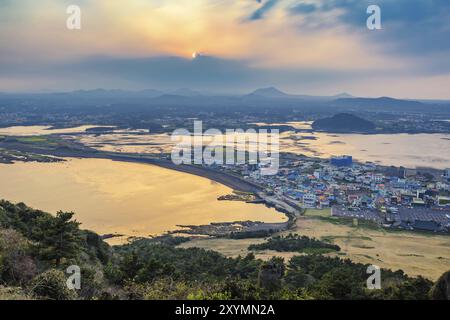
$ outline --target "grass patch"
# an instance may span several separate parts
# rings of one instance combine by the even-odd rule
[[[407,257],[424,257],[423,255],[413,254],[398,254],[398,256]]]
[[[325,254],[329,253],[336,252],[336,250],[328,248],[306,248],[301,250],[300,250],[297,252],[308,254]]]
[[[58,142],[54,139],[47,136],[29,136],[25,137],[15,137],[15,139],[19,142],[29,144],[37,144],[41,145],[54,146],[58,145]]]
[[[370,246],[359,244],[354,244],[356,245],[351,245],[354,247],[364,249],[372,249],[376,248],[374,246]]]
[[[368,255],[362,254],[355,254],[358,256],[364,257],[370,260],[376,260],[374,258]]]
[[[253,192],[249,192],[237,190],[233,190],[232,192],[237,195],[254,195],[254,193]]]
[[[300,236],[296,234],[290,234],[284,237],[282,236],[277,236],[269,239],[263,243],[250,245],[247,250],[274,250],[280,252],[289,252],[312,253],[317,253],[319,254],[333,252],[342,250],[337,245],[321,241],[314,238],[310,238],[305,236]]]
[[[377,223],[372,221],[368,221],[360,219],[359,218],[356,226],[354,223],[354,218],[335,217],[329,216],[313,216],[312,218],[336,225],[347,226],[356,229],[362,229],[378,231],[384,233],[388,231]]]
[[[360,228],[372,230],[379,231],[384,233],[386,229],[381,226],[377,223],[372,221],[360,220],[358,220],[358,227]]]
[[[344,235],[342,236],[323,236],[320,238],[322,241],[330,243],[334,242],[334,240],[339,239],[343,239],[347,240],[352,239],[363,240],[372,241],[372,238],[371,238],[367,236],[356,236]]]
[[[331,209],[329,208],[327,209],[321,209],[323,210],[315,209],[306,209],[305,214],[306,217],[325,217],[323,218],[331,217]]]
[[[436,236],[450,236],[450,234],[448,233],[435,233],[431,231],[417,230],[406,230],[397,228],[383,228],[381,229],[385,232],[384,233],[396,234],[415,235],[420,235],[428,238],[432,238]]]
[[[28,137],[17,137],[16,140],[20,142],[27,143],[44,143],[48,141],[48,138],[44,136],[30,136]]]
[[[329,223],[336,225],[342,225],[352,227],[353,225],[353,219],[344,218],[340,218],[328,216],[327,217],[323,216],[315,216],[314,219],[316,219]]]

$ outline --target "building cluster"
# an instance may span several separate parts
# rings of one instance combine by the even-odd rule
[[[281,159],[280,168],[277,175],[269,176],[261,175],[259,166],[251,165],[246,165],[234,170],[247,179],[264,187],[266,193],[294,203],[304,208],[332,208],[332,215],[374,221],[387,227],[448,232],[450,228],[450,168],[436,175],[420,173],[416,170],[412,170],[378,166],[372,163],[354,163],[351,156],[342,156],[324,160],[302,157]]]

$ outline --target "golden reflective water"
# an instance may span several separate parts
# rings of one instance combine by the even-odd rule
[[[0,135],[11,135],[24,136],[43,135],[56,134],[79,133],[84,132],[88,129],[93,128],[99,126],[93,125],[83,125],[83,126],[67,128],[54,129],[50,126],[15,126],[3,128],[0,128]]]
[[[359,161],[369,161],[384,165],[404,166],[409,168],[424,167],[430,167],[439,169],[450,168],[450,135],[446,134],[379,134],[375,135],[353,134],[333,134],[316,132],[312,133],[290,133],[288,132],[281,135],[280,150],[290,152],[323,158],[328,158],[334,155],[351,155]]]
[[[93,230],[101,234],[118,233],[130,236],[146,236],[176,229],[177,224],[207,224],[211,222],[220,222],[240,220],[251,220],[269,222],[286,221],[286,216],[263,205],[249,204],[243,202],[225,201],[217,201],[218,196],[231,193],[231,189],[207,179],[150,165],[119,162],[99,159],[69,159],[69,161],[60,163],[17,163],[13,165],[0,165],[0,197],[15,202],[24,202],[30,206],[54,213],[60,210],[76,212],[76,219],[82,223],[82,228]]]
[[[403,166],[411,168],[420,167],[430,167],[440,169],[450,168],[450,135],[446,134],[379,134],[375,135],[353,134],[334,134],[318,132],[282,132],[280,136],[279,148],[281,152],[289,152],[315,157],[326,158],[337,155],[352,155],[354,159],[364,162],[369,161],[384,165]],[[165,134],[155,135],[113,135],[85,135],[75,137],[83,143],[98,149],[106,151],[142,153],[153,153],[166,152],[170,153],[174,145],[169,136]],[[205,140],[205,145],[209,144],[210,140],[219,141],[226,141],[220,138],[224,135],[217,135]],[[252,141],[257,141],[256,136]]]
[[[450,168],[450,134],[379,134],[375,135],[353,134],[334,134],[318,132],[282,132],[280,136],[280,151],[326,158],[335,155],[351,155],[358,161],[369,161],[385,165],[403,166],[412,168],[419,167],[430,167],[440,169]],[[67,139],[76,139],[85,144],[94,148],[105,151],[141,153],[150,153],[171,152],[174,144],[169,134],[144,134],[146,131],[130,130],[114,130],[114,134],[86,134],[74,136],[66,135]],[[62,129],[51,129],[45,126],[28,126],[0,128],[0,135],[34,135],[79,133],[96,126],[87,125],[79,127]],[[289,122],[270,125],[290,125],[298,129],[310,129],[312,122]],[[210,140],[219,139],[222,135],[208,137]],[[206,136],[205,145],[210,143]],[[257,125],[269,125],[265,123],[257,123]]]

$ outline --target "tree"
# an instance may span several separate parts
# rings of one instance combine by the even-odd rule
[[[436,300],[450,300],[450,271],[448,271],[445,273],[440,277],[432,288],[430,294],[431,299]]]
[[[364,283],[352,267],[341,266],[343,267],[334,268],[325,274],[314,286],[313,290],[316,298],[323,299],[354,300],[366,299],[363,288]]]
[[[37,272],[37,269],[35,263],[30,254],[30,250],[31,246],[30,241],[25,238],[22,234],[12,229],[0,229],[0,278],[1,280],[10,284],[22,284],[27,282],[33,278]]]
[[[56,267],[61,264],[62,259],[69,259],[74,258],[79,254],[80,250],[81,235],[79,228],[80,223],[71,220],[73,216],[74,212],[63,212],[61,211],[57,213],[56,217],[48,216],[39,217],[36,229],[33,236],[38,240],[38,252],[42,259],[55,261]]]
[[[283,276],[284,276],[285,270],[284,260],[279,257],[274,257],[261,265],[260,270],[258,277],[258,281],[259,287],[271,292],[277,291],[277,290],[281,289],[282,285],[281,281]]]

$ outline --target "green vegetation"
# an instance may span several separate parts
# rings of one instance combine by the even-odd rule
[[[273,250],[281,252],[294,252],[317,253],[325,253],[337,251],[341,251],[339,246],[304,236],[290,234],[284,237],[282,236],[277,236],[269,239],[265,243],[250,245],[248,250]]]
[[[79,231],[79,223],[71,220],[74,213],[68,212],[57,212],[56,217],[42,216],[37,220],[36,228],[32,231],[35,233],[35,237],[40,240],[37,248],[40,256],[47,260],[54,261],[56,266],[59,266],[62,260],[74,258],[78,255],[81,239],[81,235]]]
[[[305,216],[313,219],[317,219],[326,222],[337,225],[343,225],[356,228],[362,228],[374,230],[386,230],[375,222],[363,220],[357,220],[357,224],[355,226],[354,218],[341,217],[337,217],[331,216],[331,209],[324,209],[320,210],[316,209],[307,209],[305,215]]]
[[[436,281],[436,282],[431,290],[430,294],[432,299],[439,300],[450,300],[450,271],[449,271],[445,273]]]
[[[231,232],[228,236],[228,238],[235,239],[242,239],[261,238],[265,238],[270,236],[274,233],[278,231],[278,230],[269,229],[267,230],[259,230],[251,231],[235,232]]]
[[[426,236],[433,236],[435,232],[419,230],[410,231],[397,228],[385,228],[378,223],[377,222],[365,220],[346,217],[336,217],[330,215],[330,209],[307,209],[305,215],[305,216],[311,219],[315,219],[319,220],[336,225],[348,226],[357,229],[361,229],[379,231],[385,234],[390,233],[407,233],[420,234]],[[356,220],[357,224],[353,221]]]
[[[325,118],[316,120],[312,125],[312,129],[329,132],[340,132],[344,133],[353,132],[373,132],[376,128],[375,124],[372,122],[359,117],[352,114],[345,113],[337,114],[330,118]]]
[[[330,217],[331,215],[331,209],[306,209],[305,212],[304,216],[309,217]]]
[[[15,137],[14,139],[19,142],[24,143],[35,144],[53,146],[58,145],[57,141],[47,136],[23,136],[19,137]]]
[[[372,240],[371,238],[366,236],[352,235],[349,235],[345,236],[322,236],[321,239],[322,241],[330,243],[332,242],[336,239],[351,239],[366,240],[370,241]]]
[[[382,270],[382,290],[370,290],[366,288],[367,266],[338,258],[333,258],[315,254],[295,256],[288,261],[275,257],[265,262],[250,254],[244,257],[228,258],[216,252],[197,248],[182,249],[174,246],[187,240],[186,238],[165,236],[147,239],[138,239],[126,245],[110,247],[95,233],[79,229],[79,223],[73,220],[73,213],[60,212],[55,216],[30,208],[23,204],[16,205],[6,201],[0,201],[0,289],[0,299],[203,299],[414,299],[441,298],[448,288],[448,274],[435,284],[421,277],[413,278],[406,275],[401,271]],[[312,239],[291,235],[284,238],[274,238],[266,242],[284,251],[285,246],[319,251],[332,245]],[[82,290],[69,290],[66,284],[67,277],[66,268],[71,265],[77,265],[81,268]]]
[[[40,143],[47,142],[47,138],[44,136],[25,136],[23,137],[17,137],[16,140],[20,142],[27,143]]]
[[[318,215],[314,215],[310,218],[319,220],[336,225],[341,225],[351,227],[357,229],[362,229],[380,231],[384,233],[389,232],[395,232],[394,229],[388,229],[384,228],[376,222],[351,218],[343,217],[337,217]],[[355,223],[356,220],[356,225]]]

